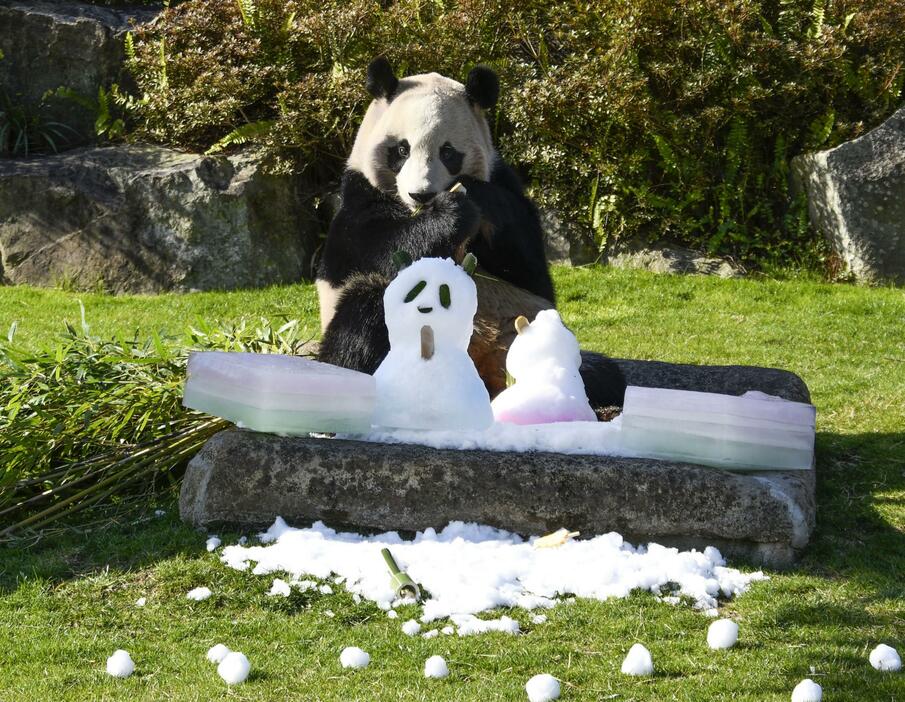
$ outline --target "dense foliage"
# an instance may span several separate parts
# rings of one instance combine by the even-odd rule
[[[220,149],[249,141],[263,144],[279,168],[311,168],[319,182],[327,183],[339,173],[367,99],[362,87],[365,65],[384,52],[402,73],[436,71],[460,78],[476,63],[487,63],[499,70],[504,88],[493,126],[502,154],[526,169],[536,197],[579,223],[600,243],[636,235],[678,240],[750,261],[802,260],[816,251],[801,205],[792,202],[787,184],[789,158],[798,153],[856,136],[888,115],[901,102],[905,77],[905,0],[650,0],[547,3],[536,0],[426,0],[375,3],[369,0],[191,0],[167,10],[160,21],[139,31],[129,49],[142,98],[131,105],[137,131],[160,142],[199,149]]]

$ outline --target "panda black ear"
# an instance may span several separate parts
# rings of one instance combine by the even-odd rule
[[[367,68],[366,90],[375,98],[382,98],[391,99],[397,88],[399,82],[395,75],[391,65],[385,56],[380,56],[372,61]]]
[[[497,74],[487,66],[479,65],[472,69],[468,74],[465,85],[466,95],[470,101],[485,110],[490,109],[496,105],[499,95],[499,80]]]

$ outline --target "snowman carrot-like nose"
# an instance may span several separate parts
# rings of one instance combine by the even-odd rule
[[[525,316],[520,315],[516,318],[514,323],[517,334],[522,334],[524,331],[530,324],[528,320]]]
[[[431,326],[425,325],[421,327],[420,335],[421,337],[421,357],[425,360],[430,360],[434,354],[434,334]]]

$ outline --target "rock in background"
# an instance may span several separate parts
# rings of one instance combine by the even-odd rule
[[[112,292],[148,292],[228,289],[296,282],[311,274],[310,263],[317,243],[318,223],[297,177],[267,175],[253,153],[216,157],[185,154],[153,145],[78,149],[55,156],[21,160],[0,160],[0,281],[52,286],[65,282],[80,287],[102,286]]]
[[[741,277],[745,274],[742,268],[723,258],[711,257],[687,248],[665,243],[648,244],[642,241],[618,242],[607,248],[606,264],[616,268],[649,270],[658,273],[713,275],[725,278]]]
[[[807,195],[811,223],[823,234],[843,260],[855,280],[871,283],[889,280],[905,284],[905,108],[901,108],[880,126],[861,137],[826,151],[797,157],[792,163],[793,186]]]
[[[66,87],[88,97],[97,97],[98,87],[124,80],[124,38],[132,20],[139,22],[151,20],[158,10],[147,8],[120,9],[100,7],[74,2],[52,2],[48,0],[0,0],[0,49],[5,57],[0,60],[0,87],[13,103],[35,108],[46,92]],[[47,101],[46,118],[60,122],[77,131],[83,141],[93,135],[95,116],[71,101],[54,98]]]

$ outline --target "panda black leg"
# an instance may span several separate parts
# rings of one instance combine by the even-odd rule
[[[388,281],[380,275],[355,276],[350,280],[339,299],[334,314],[321,340],[318,357],[320,361],[371,374],[375,371],[389,351],[389,340],[384,318],[383,295]]]
[[[623,407],[626,384],[624,377],[618,365],[612,360],[598,353],[581,351],[582,362],[580,372],[585,385],[586,394],[591,405],[595,410],[608,407]]]

